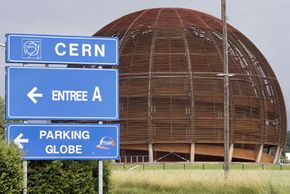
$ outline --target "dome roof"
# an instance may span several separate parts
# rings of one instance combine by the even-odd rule
[[[120,108],[122,128],[121,138],[122,144],[150,142],[157,143],[165,142],[169,143],[188,142],[213,143],[223,143],[223,78],[216,75],[223,72],[222,51],[222,23],[219,19],[204,13],[194,10],[175,8],[158,8],[144,10],[129,14],[114,21],[97,32],[93,36],[116,36],[120,38]],[[230,141],[241,144],[256,144],[283,145],[285,141],[286,127],[286,117],[285,106],[281,90],[276,77],[266,59],[250,40],[235,28],[229,25],[228,30],[229,58],[229,72],[236,75],[230,78]]]

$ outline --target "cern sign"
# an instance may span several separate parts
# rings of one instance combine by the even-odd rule
[[[99,65],[107,65],[116,66],[119,62],[119,43],[118,38],[110,37],[92,37],[70,36],[42,35],[11,34],[6,34],[6,63],[24,63],[67,64],[76,64]]]

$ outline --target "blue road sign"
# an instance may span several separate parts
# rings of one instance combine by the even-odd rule
[[[118,70],[114,69],[99,69],[53,68],[36,68],[14,67],[6,67],[6,119],[33,119],[56,120],[118,120],[119,116],[119,95]]]
[[[119,124],[93,125],[79,125],[75,124],[71,125],[48,124],[50,125],[42,124],[12,124],[7,126],[6,131],[6,138],[7,142],[14,142],[24,153],[23,159],[27,160],[91,160],[98,159],[102,160],[109,159],[119,159],[120,148],[119,133]]]
[[[87,64],[91,65],[95,64],[104,65],[118,65],[119,57],[119,53],[118,38],[112,37],[93,37],[71,36],[43,35],[14,34],[13,34],[6,34],[6,63],[39,63],[62,64]]]

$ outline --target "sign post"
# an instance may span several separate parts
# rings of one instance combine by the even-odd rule
[[[23,194],[27,194],[27,182],[28,182],[27,178],[28,168],[28,164],[27,160],[23,160]]]
[[[36,120],[95,120],[100,121],[98,125],[58,124],[7,124],[6,139],[8,143],[12,141],[24,152],[23,161],[24,180],[23,193],[27,194],[27,160],[99,160],[99,194],[103,193],[103,160],[109,159],[120,159],[119,124],[102,125],[102,120],[119,120],[119,96],[118,69],[102,69],[102,66],[119,66],[119,38],[109,37],[56,36],[52,35],[10,34],[6,34],[6,63],[28,63],[43,64],[47,67],[51,64],[64,64],[103,65],[96,69],[64,68],[6,67],[6,119]]]
[[[103,161],[101,160],[99,160],[98,165],[98,172],[99,170],[98,177],[98,183],[99,181],[98,192],[99,194],[103,194]]]
[[[100,160],[98,162],[98,192],[99,194],[103,194],[103,162],[104,161]],[[101,121],[99,121],[100,126],[102,124],[104,123]]]

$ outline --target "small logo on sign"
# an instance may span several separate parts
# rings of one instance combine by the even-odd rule
[[[27,59],[41,59],[41,40],[39,39],[23,39],[22,42],[22,58]]]
[[[96,148],[101,149],[109,150],[110,149],[115,146],[115,142],[114,142],[113,138],[106,136],[102,138],[101,139],[99,143],[96,147]]]

